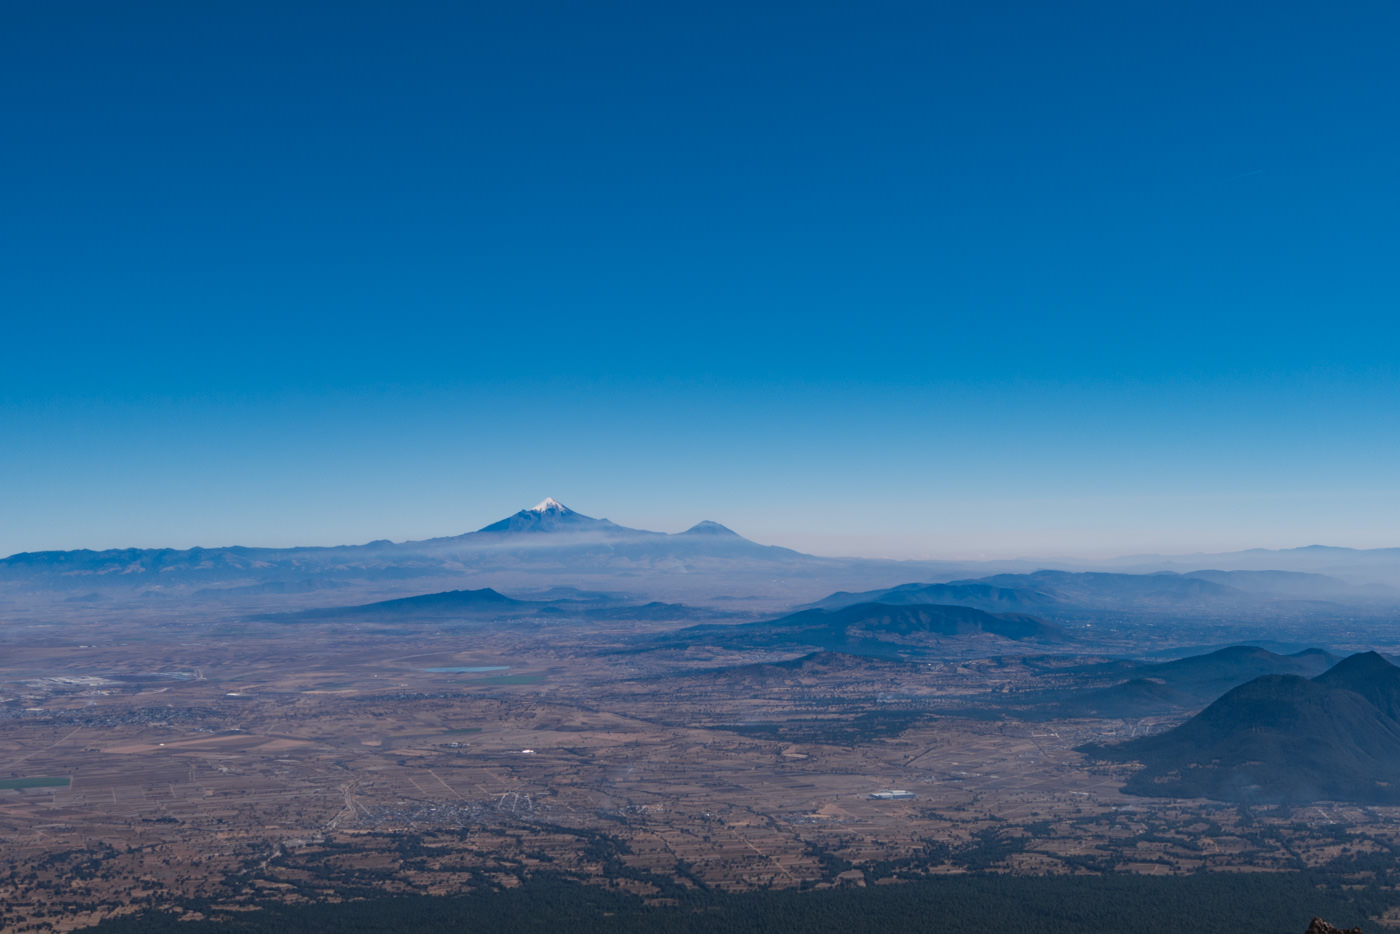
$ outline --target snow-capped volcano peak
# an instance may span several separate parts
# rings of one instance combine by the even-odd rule
[[[533,507],[521,510],[512,516],[477,530],[490,533],[545,532],[567,531],[572,532],[611,530],[618,528],[612,523],[579,514],[552,497],[548,497]]]

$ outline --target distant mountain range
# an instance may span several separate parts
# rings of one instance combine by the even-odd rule
[[[756,583],[791,580],[790,588],[814,587],[803,580],[888,578],[897,568],[938,566],[822,558],[750,541],[717,522],[705,521],[677,534],[634,529],[578,513],[550,497],[533,507],[464,535],[398,543],[382,540],[354,546],[277,548],[115,549],[20,553],[0,560],[0,582],[26,589],[77,592],[90,602],[125,592],[148,592],[204,600],[243,600],[336,590],[341,601],[377,591],[455,589],[488,575],[517,589],[558,584],[585,585],[601,579],[609,585],[655,593],[680,585],[711,596]]]
[[[1321,799],[1380,804],[1400,804],[1400,670],[1375,652],[1352,655],[1311,680],[1294,674],[1266,674],[1231,690],[1190,720],[1167,732],[1117,745],[1084,747],[1084,751],[1099,758],[1142,763],[1144,767],[1129,780],[1124,790],[1140,795],[1209,798],[1238,802],[1299,804]]]
[[[398,567],[411,574],[468,556],[478,561],[500,561],[503,554],[539,556],[543,549],[592,553],[595,558],[611,553],[636,557],[719,555],[774,559],[811,557],[788,549],[757,544],[714,522],[705,521],[684,532],[672,534],[633,529],[577,513],[550,497],[539,504],[475,531],[456,536],[398,543],[380,539],[363,545],[280,548],[225,547],[221,548],[87,550],[20,553],[0,560],[0,569],[11,574],[28,573],[124,580],[147,574],[186,574],[216,578],[229,572]]]
[[[463,535],[397,543],[386,540],[335,547],[134,549],[27,552],[0,559],[0,599],[48,599],[51,607],[99,606],[106,601],[157,598],[271,611],[325,607],[329,603],[358,606],[388,598],[491,587],[520,594],[562,585],[625,592],[632,604],[738,600],[769,609],[792,606],[838,590],[810,607],[832,611],[860,603],[957,605],[995,614],[1022,614],[1078,624],[1118,611],[1205,620],[1221,616],[1348,616],[1352,607],[1400,606],[1400,594],[1380,584],[1357,585],[1354,574],[1330,576],[1311,570],[1231,570],[1224,555],[1215,569],[1145,573],[1045,570],[1014,561],[979,564],[820,557],[751,541],[714,521],[703,521],[678,534],[635,529],[578,513],[551,497],[538,504]],[[1312,548],[1288,552],[1240,552],[1230,561],[1259,564],[1268,555],[1283,555],[1295,564],[1307,559],[1334,565],[1351,561],[1370,569],[1400,569],[1400,548],[1368,552]]]

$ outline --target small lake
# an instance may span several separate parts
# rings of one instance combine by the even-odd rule
[[[474,667],[436,667],[421,669],[422,671],[430,673],[477,673],[503,671],[510,670],[510,666],[476,666]]]

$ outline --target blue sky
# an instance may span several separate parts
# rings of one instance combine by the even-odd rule
[[[328,543],[450,534],[477,527],[547,496],[626,524],[673,531],[710,517],[761,540],[822,552],[944,557],[1119,553],[1312,544],[1400,545],[1400,377],[1400,209],[1400,67],[1392,51],[1400,14],[1394,3],[797,4],[45,3],[9,10],[0,40],[0,170],[6,180],[0,244],[0,553],[43,548]]]

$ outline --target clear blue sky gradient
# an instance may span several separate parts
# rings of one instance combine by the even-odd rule
[[[757,539],[820,552],[942,557],[1120,553],[1309,544],[1400,545],[1400,62],[1396,3],[666,3],[55,3],[10,4],[0,38],[0,553],[47,548],[332,543],[451,534],[477,527],[546,496],[626,524],[673,531],[710,517]]]

